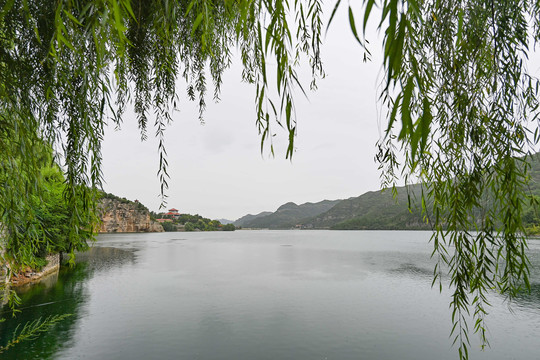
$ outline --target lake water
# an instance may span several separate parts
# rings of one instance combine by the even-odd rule
[[[450,292],[431,288],[433,264],[428,232],[341,231],[236,231],[232,232],[129,234],[101,235],[91,251],[78,257],[78,264],[72,269],[63,268],[58,275],[21,292],[22,312],[15,320],[9,317],[0,327],[0,344],[5,344],[16,324],[52,314],[74,314],[34,341],[23,343],[1,355],[1,359],[271,359],[311,360],[316,359],[457,359],[458,355],[449,338],[451,323],[449,306]],[[503,297],[493,294],[490,298],[493,304],[487,319],[491,347],[481,353],[476,335],[472,335],[471,359],[537,359],[540,339],[540,241],[531,241],[532,292],[514,300],[511,312]]]

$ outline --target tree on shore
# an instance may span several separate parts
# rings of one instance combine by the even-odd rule
[[[2,143],[4,150],[9,149],[10,151],[0,152],[0,162],[3,171],[0,171],[0,182],[5,186],[0,193],[5,196],[11,190],[13,195],[19,196],[19,200],[11,204],[3,215],[4,231],[8,233],[7,242],[1,245],[10,259],[10,269],[17,272],[28,266],[34,269],[38,269],[46,265],[46,256],[52,253],[79,251],[88,249],[87,240],[92,236],[92,227],[97,218],[93,212],[86,212],[79,220],[79,227],[75,233],[69,226],[71,211],[64,197],[65,193],[65,179],[61,169],[55,162],[52,149],[42,140],[35,138],[31,148],[35,151],[33,160],[37,168],[37,173],[29,175],[25,173],[20,177],[33,176],[36,180],[34,184],[16,184],[10,176],[13,171],[27,171],[21,165],[20,155],[12,158],[5,155],[16,153],[17,149],[12,149],[20,143],[13,133]]]
[[[161,219],[168,218],[171,220],[169,221],[162,222],[163,227],[165,231],[178,231],[178,225],[183,226],[183,230],[188,231],[193,231],[197,230],[202,231],[216,231],[220,230],[233,231],[235,230],[234,224],[233,226],[224,226],[217,220],[212,220],[208,218],[205,218],[199,215],[183,214],[176,216],[167,215],[164,213],[157,214]]]
[[[23,215],[15,203],[30,203],[30,188],[38,188],[40,180],[34,143],[40,137],[61,151],[66,183],[64,195],[71,212],[67,223],[74,241],[87,215],[96,212],[96,189],[101,187],[101,146],[105,121],[109,118],[119,127],[126,104],[134,104],[142,139],[146,138],[151,120],[159,143],[159,173],[162,195],[166,193],[168,174],[163,130],[171,120],[170,110],[176,107],[178,94],[176,80],[183,77],[188,84],[185,93],[198,104],[203,117],[209,76],[214,85],[213,97],[218,99],[223,73],[231,62],[233,48],[238,48],[244,68],[242,80],[255,84],[255,119],[263,144],[271,145],[272,126],[283,126],[288,132],[287,158],[293,154],[296,125],[293,90],[302,88],[295,69],[304,57],[312,68],[313,86],[323,71],[319,51],[324,30],[321,0],[291,1],[250,0],[227,1],[67,0],[55,1],[9,0],[0,2],[0,153],[5,154],[1,171],[7,185],[0,187],[0,220],[9,242],[14,241],[18,218]],[[538,143],[538,80],[527,71],[526,62],[531,47],[540,40],[540,6],[539,2],[508,0],[501,1],[365,0],[362,15],[348,9],[351,30],[362,47],[367,44],[362,31],[376,15],[383,36],[384,72],[381,100],[388,109],[386,132],[378,146],[384,186],[392,186],[400,172],[410,181],[423,181],[422,200],[435,231],[432,241],[439,263],[434,273],[438,280],[444,265],[448,265],[454,294],[452,301],[455,340],[460,344],[459,357],[467,358],[468,333],[465,324],[468,311],[473,311],[474,329],[485,340],[486,293],[493,288],[512,297],[523,285],[528,286],[528,265],[522,220],[523,204],[536,200],[525,191],[529,171],[523,157]],[[276,76],[268,77],[269,63],[275,64]],[[15,134],[16,146],[7,146],[11,134]],[[18,261],[29,261],[25,256],[10,253]],[[405,162],[397,164],[398,153],[404,154]],[[472,211],[481,208],[481,216]]]

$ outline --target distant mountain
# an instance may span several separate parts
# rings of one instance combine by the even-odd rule
[[[223,219],[218,219],[219,222],[224,225],[229,224],[235,223],[234,222],[233,220]]]
[[[236,226],[244,226],[244,223],[248,222],[254,219],[268,215],[272,213],[273,212],[266,211],[255,215],[249,214],[242,217],[234,221],[233,224]]]
[[[322,228],[350,230],[356,229],[417,230],[423,229],[427,230],[431,229],[430,225],[424,220],[421,211],[420,195],[421,185],[411,185],[408,192],[405,187],[397,187],[397,199],[393,198],[391,190],[368,192],[360,196],[341,201],[326,212],[305,221],[302,227],[309,228]],[[528,185],[528,191],[538,199],[540,199],[540,153],[532,156],[529,161],[530,166],[529,173],[531,180]],[[526,227],[537,226],[540,222],[538,215],[539,211],[529,204],[524,203],[523,220]],[[411,209],[408,208],[410,196]]]
[[[416,199],[420,189],[419,185],[409,186],[411,197],[411,202],[412,210],[409,212],[407,189],[404,187],[397,188],[398,192],[397,199],[394,199],[391,190],[381,191],[382,190],[368,192],[360,196],[343,200],[327,211],[310,219],[304,221],[303,228],[356,229],[429,229],[430,227],[422,219],[420,203]]]
[[[249,215],[243,218],[244,222],[242,226],[256,228],[285,229],[299,226],[302,228],[356,230],[364,229],[379,230],[428,230],[432,228],[426,223],[421,212],[420,197],[421,185],[411,185],[408,190],[404,187],[397,187],[397,198],[394,199],[391,190],[367,192],[357,197],[352,197],[345,200],[324,201],[317,203],[308,203],[300,205],[291,202],[283,205],[274,213],[262,213],[255,216]],[[529,161],[530,167],[529,173],[531,180],[528,185],[528,191],[540,201],[540,153],[532,156]],[[526,227],[530,228],[535,227],[535,231],[540,232],[540,210],[527,202],[523,204],[523,221]],[[410,198],[411,211],[408,207]],[[253,218],[245,219],[249,216]]]
[[[310,202],[299,205],[292,202],[287,203],[281,206],[273,213],[268,214],[264,216],[259,216],[253,219],[244,222],[242,227],[257,228],[284,229],[293,227],[301,223],[306,219],[308,219],[323,213],[329,210],[342,200],[324,200],[317,203],[310,203]]]

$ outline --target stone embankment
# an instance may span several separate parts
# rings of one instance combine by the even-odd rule
[[[158,222],[151,220],[149,211],[138,203],[129,201],[122,201],[115,199],[105,198],[100,201],[99,207],[101,214],[102,223],[99,229],[99,233],[123,233],[146,232],[164,232],[163,226]]]
[[[60,254],[52,254],[47,256],[47,263],[39,272],[29,268],[17,274],[12,274],[10,279],[9,265],[3,257],[4,251],[0,249],[1,256],[0,269],[0,306],[4,305],[8,302],[9,291],[11,287],[18,287],[39,281],[51,274],[57,274],[60,267]]]
[[[28,269],[17,274],[14,274],[11,278],[11,286],[21,286],[33,282],[42,278],[47,275],[54,273],[58,271],[60,267],[60,254],[52,254],[47,256],[48,263],[39,271]]]

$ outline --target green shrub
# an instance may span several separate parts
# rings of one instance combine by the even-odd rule
[[[227,224],[222,226],[222,230],[225,231],[235,231],[236,229],[235,225],[231,223],[232,224]]]

